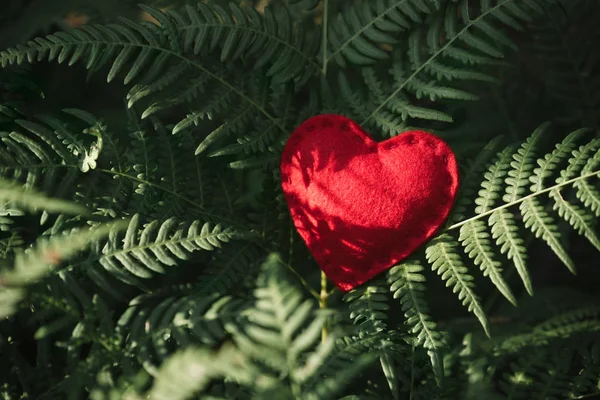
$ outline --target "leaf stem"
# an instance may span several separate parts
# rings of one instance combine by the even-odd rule
[[[302,285],[306,288],[308,292],[320,302],[320,296],[318,292],[310,286],[306,280],[289,264],[281,260],[284,265],[299,279]]]
[[[323,6],[324,8],[322,22],[322,57],[323,61],[322,70],[322,75],[326,77],[327,71],[327,66],[328,62],[327,53],[327,40],[328,18],[328,0],[323,0]]]
[[[321,289],[319,299],[319,305],[320,309],[327,309],[327,299],[329,294],[327,290],[327,277],[325,273],[321,270]],[[321,337],[323,342],[325,342],[327,338],[328,334],[326,322],[322,328],[322,333]]]

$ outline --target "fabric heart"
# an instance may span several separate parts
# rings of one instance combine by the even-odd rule
[[[342,291],[348,291],[360,285],[406,258],[433,235],[448,216],[455,199],[459,182],[457,161],[450,147],[438,137],[422,131],[410,131],[379,143],[372,140],[362,128],[350,119],[337,115],[320,115],[308,119],[293,132],[282,153],[281,168],[282,187],[295,226],[324,273]]]

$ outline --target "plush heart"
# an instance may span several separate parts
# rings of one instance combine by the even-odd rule
[[[353,289],[406,258],[433,235],[448,216],[455,199],[459,182],[457,162],[451,148],[437,136],[421,131],[410,131],[379,143],[372,140],[362,128],[350,119],[337,115],[319,115],[304,122],[293,132],[282,153],[281,168],[281,180],[287,203],[295,226],[321,268],[340,290],[347,291]]]

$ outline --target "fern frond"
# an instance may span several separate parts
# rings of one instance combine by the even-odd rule
[[[95,251],[85,263],[99,262],[106,270],[116,278],[128,284],[139,284],[139,278],[146,279],[153,277],[157,273],[162,274],[166,273],[165,266],[174,266],[181,260],[186,260],[192,252],[200,250],[211,251],[232,239],[238,237],[239,233],[230,228],[224,228],[220,225],[214,226],[210,223],[203,223],[197,220],[190,223],[182,223],[173,217],[164,221],[154,220],[142,225],[141,217],[136,214],[131,219],[123,239],[117,233],[112,233],[107,242],[96,242],[93,247]]]
[[[473,259],[475,264],[480,266],[484,276],[488,276],[492,282],[496,287],[505,297],[509,301],[514,305],[518,304],[515,297],[502,275],[501,263],[494,258],[494,253],[492,243],[485,224],[482,220],[474,220],[468,222],[461,227],[459,239],[464,247],[469,257]]]
[[[271,254],[264,263],[257,281],[259,287],[255,290],[256,304],[246,312],[247,322],[234,329],[233,340],[244,354],[275,371],[280,380],[285,376],[289,382],[289,387],[283,382],[279,386],[283,392],[292,394],[304,398],[319,398],[323,395],[331,396],[349,383],[348,379],[362,370],[372,358],[370,354],[355,360],[353,363],[346,362],[334,372],[338,375],[333,379],[331,370],[323,371],[326,361],[336,356],[334,350],[336,335],[331,335],[324,341],[318,344],[327,314],[314,314],[314,300],[304,300],[299,290],[288,282],[284,275],[285,269],[277,255]]]
[[[371,335],[386,329],[387,311],[390,307],[387,303],[388,299],[386,295],[388,291],[384,286],[385,282],[381,281],[374,281],[348,292],[344,297],[344,301],[349,303],[350,315],[358,329],[360,335]]]
[[[524,241],[519,237],[515,219],[511,213],[505,210],[500,210],[491,214],[489,220],[492,230],[492,236],[501,248],[501,252],[507,254],[508,258],[512,260],[521,278],[528,293],[532,296],[533,292],[531,279],[526,264],[526,255]],[[512,156],[513,159],[510,163],[510,168],[507,173],[508,177],[504,180],[507,185],[502,200],[506,203],[510,203],[522,197],[525,190],[525,186],[528,182],[528,178],[533,170],[534,152],[543,132],[547,129],[548,123],[539,127],[522,145]]]
[[[571,2],[551,2],[545,5],[546,12],[543,17],[535,20],[529,26],[530,35],[533,39],[531,49],[536,58],[546,66],[541,76],[549,96],[561,103],[561,107],[565,108],[564,117],[569,121],[575,122],[579,125],[593,127],[597,132],[600,127],[600,121],[597,114],[600,109],[600,97],[597,92],[600,87],[600,81],[594,72],[597,67],[598,50],[588,38],[597,36],[599,32],[596,22],[598,12],[595,4],[591,2],[579,1]],[[571,29],[566,27],[572,26],[575,20],[577,28]]]
[[[214,257],[210,260],[201,277],[198,290],[203,293],[230,293],[230,290],[238,285],[244,280],[251,278],[257,272],[263,253],[258,247],[251,243],[244,242],[238,243],[234,241],[230,245],[216,251]]]
[[[283,372],[292,370],[294,364],[300,354],[314,344],[321,334],[321,327],[324,322],[324,317],[316,318],[307,328],[304,324],[313,309],[311,300],[303,300],[301,293],[281,278],[282,272],[278,269],[283,268],[272,254],[263,265],[263,270],[258,279],[261,284],[255,294],[257,298],[256,308],[247,311],[248,322],[255,324],[247,327],[243,336],[236,334],[236,340],[242,350],[263,362],[267,362],[271,367]],[[298,331],[304,326],[306,331],[297,338]]]
[[[416,260],[412,260],[393,267],[389,272],[387,279],[394,297],[400,299],[405,318],[405,324],[410,328],[410,332],[416,336],[415,345],[424,347],[427,351],[430,358],[432,367],[437,380],[441,381],[443,374],[443,366],[442,351],[445,346],[441,333],[437,329],[436,325],[429,313],[429,308],[423,296],[425,278],[422,274],[424,269],[420,263]]]
[[[65,261],[73,257],[83,250],[87,249],[91,243],[120,230],[126,226],[126,221],[115,221],[117,222],[103,224],[89,229],[77,229],[50,237],[42,237],[36,242],[35,246],[16,253],[13,268],[0,272],[0,309],[3,318],[15,312],[17,306],[27,294],[27,287],[39,281],[45,277]]]
[[[387,58],[388,54],[382,49],[382,45],[392,45],[398,42],[398,34],[423,21],[423,16],[434,11],[434,6],[439,7],[439,1],[421,0],[379,0],[371,3],[359,3],[347,8],[345,12],[338,14],[338,19],[329,24],[328,31],[328,42],[327,60],[335,60],[340,66],[345,66],[346,62],[362,65],[370,65]]]
[[[171,10],[165,12],[143,5],[144,10],[160,21],[161,25],[141,24],[122,18],[121,24],[99,25],[87,25],[78,30],[57,33],[28,42],[26,46],[3,51],[0,56],[1,66],[16,63],[40,61],[44,59],[61,63],[65,61],[70,65],[80,60],[86,60],[86,69],[97,70],[114,58],[107,78],[109,82],[122,72],[130,62],[124,82],[129,83],[146,71],[150,75],[148,80],[157,75],[157,71],[148,65],[150,60],[159,59],[161,64],[167,63],[165,53],[179,61],[186,59],[183,54],[194,56],[219,52],[221,61],[238,59],[242,56],[255,59],[254,68],[268,66],[267,75],[272,77],[277,84],[293,78],[303,81],[316,70],[317,66],[312,60],[318,45],[318,37],[303,30],[302,22],[292,25],[288,11],[283,7],[267,7],[263,16],[252,8],[241,8],[231,3],[229,12],[217,6],[198,3],[195,7],[187,6],[184,13]],[[294,27],[288,35],[278,35],[284,28]]]
[[[35,212],[41,210],[48,212],[70,214],[78,215],[83,214],[87,214],[89,210],[75,203],[48,197],[31,189],[24,190],[21,185],[0,178],[0,203],[3,204],[2,209],[6,209],[7,205],[15,206],[20,209],[26,209]]]
[[[566,220],[578,233],[585,236],[596,248],[600,250],[600,240],[595,232],[593,222],[595,219],[594,215],[587,213],[585,209],[564,199],[560,189],[554,189],[550,191],[550,196],[554,201],[553,209],[558,212],[559,216]],[[597,152],[600,145],[600,140],[593,140],[587,144],[573,151],[573,156],[569,160],[569,164],[567,168],[561,171],[560,176],[555,182],[559,185],[575,177],[584,167],[588,160],[593,154]]]
[[[217,294],[205,295],[196,293],[197,285],[180,285],[148,295],[138,296],[130,301],[128,309],[122,314],[117,323],[117,329],[122,335],[125,340],[125,346],[146,362],[146,368],[150,368],[151,363],[159,363],[170,355],[172,347],[169,338],[182,347],[194,344],[216,345],[224,340],[226,336],[226,326],[237,321],[242,314],[245,307],[240,299],[235,299],[230,296],[221,296]]]
[[[431,265],[433,270],[437,272],[446,283],[447,288],[452,286],[453,292],[458,294],[458,298],[464,306],[477,317],[487,335],[490,336],[490,328],[488,320],[477,296],[474,291],[473,277],[468,272],[467,268],[463,263],[460,255],[457,250],[458,245],[450,235],[446,234],[442,234],[435,239],[426,247],[425,252],[428,261]]]
[[[391,72],[395,81],[394,89],[388,91],[383,99],[369,106],[365,116],[359,123],[384,130],[389,135],[397,135],[398,127],[390,131],[386,127],[390,122],[389,112],[393,109],[393,104],[399,101],[404,102],[407,94],[413,93],[419,98],[425,95],[431,99],[441,98],[472,100],[477,97],[463,91],[440,84],[440,82],[457,80],[494,81],[491,76],[469,66],[494,65],[503,55],[502,48],[514,48],[514,45],[505,33],[495,27],[495,23],[506,24],[514,28],[530,19],[530,16],[543,11],[536,0],[529,0],[521,2],[514,0],[499,0],[487,1],[471,15],[473,9],[468,0],[447,3],[428,17],[428,27],[422,29],[416,28],[411,31],[406,49],[402,46],[394,46],[396,58]],[[435,120],[452,121],[452,117],[427,107],[427,109],[413,112],[413,117]],[[393,110],[404,121],[410,112],[405,112],[404,117]],[[460,62],[460,69],[454,66],[456,62]]]
[[[461,227],[460,238],[476,264],[498,266],[491,257],[493,253],[482,218],[489,217],[492,237],[496,240],[501,252],[516,261],[517,269],[529,291],[530,286],[527,269],[523,262],[526,254],[524,240],[519,233],[519,222],[508,207],[519,205],[525,228],[529,228],[535,236],[542,238],[559,258],[573,271],[574,265],[563,247],[561,234],[554,216],[541,200],[543,194],[549,194],[551,201],[550,206],[576,230],[588,238],[593,245],[598,246],[598,239],[595,233],[593,223],[596,219],[593,205],[589,202],[583,206],[566,199],[562,194],[571,187],[577,189],[584,180],[595,190],[594,183],[588,180],[597,175],[596,166],[600,142],[596,138],[575,150],[576,142],[582,136],[583,130],[576,131],[570,134],[548,154],[537,160],[537,168],[533,169],[533,161],[540,135],[548,124],[544,124],[515,152],[509,147],[500,152],[485,174],[479,196],[476,200],[475,216],[450,227],[450,229]],[[557,174],[556,185],[546,187],[545,180]],[[503,285],[496,284],[500,291],[504,293]],[[474,252],[478,242],[480,248]],[[428,260],[432,263],[439,260]],[[581,329],[592,329],[588,326]],[[566,166],[559,169],[566,162]]]
[[[212,352],[203,348],[191,347],[181,350],[168,359],[157,372],[156,379],[150,389],[143,397],[158,399],[184,400],[201,391],[214,379],[224,376],[233,376],[237,379],[246,383],[255,382],[257,386],[264,384],[267,377],[262,375],[242,355],[232,347],[228,346],[216,352]]]

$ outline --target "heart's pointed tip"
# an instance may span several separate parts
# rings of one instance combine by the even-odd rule
[[[342,293],[346,293],[354,289],[359,286],[360,286],[360,284],[344,282],[340,282],[332,281],[335,285]]]

